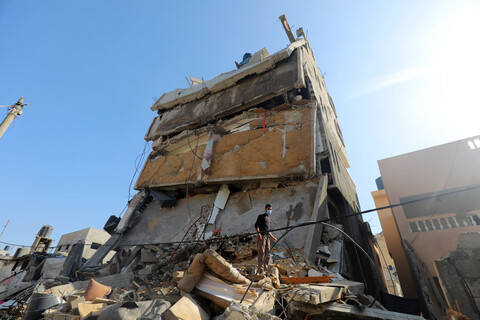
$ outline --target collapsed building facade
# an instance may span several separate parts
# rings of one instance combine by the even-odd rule
[[[354,183],[348,173],[349,163],[335,108],[316,63],[312,49],[307,39],[299,38],[277,53],[269,55],[265,48],[254,54],[238,69],[221,75],[209,81],[196,81],[188,88],[165,93],[150,109],[157,112],[144,138],[152,143],[152,150],[142,169],[135,186],[138,191],[108,245],[151,244],[202,239],[217,235],[230,235],[253,232],[256,217],[263,212],[266,202],[273,205],[272,228],[288,227],[304,222],[331,218],[369,252],[369,229],[360,216],[341,218],[360,210]],[[376,285],[373,270],[365,256],[352,244],[346,241],[335,243],[331,249],[336,271],[349,278],[365,282],[372,294]],[[316,224],[294,230],[285,237],[285,244],[302,250],[311,261],[322,259],[322,225]],[[86,266],[94,266],[99,260],[92,259]]]

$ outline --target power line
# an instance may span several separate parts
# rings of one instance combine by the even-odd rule
[[[480,189],[480,185],[476,185],[471,187],[459,190],[454,190],[449,192],[445,192],[440,195],[433,195],[394,204],[377,208],[375,208],[336,217],[333,217],[315,221],[309,221],[295,225],[273,229],[270,230],[271,232],[294,229],[299,227],[303,227],[327,222],[357,216],[376,211],[379,211],[422,201],[434,198],[437,198],[449,195],[463,192],[478,189]],[[168,245],[182,243],[194,243],[200,240],[192,240],[188,241],[176,241],[152,243],[134,243],[122,245],[111,245],[111,247],[128,247],[132,246],[155,245]],[[256,235],[258,232],[251,232],[249,233],[244,233],[202,240],[200,242],[222,241],[228,239],[247,236]],[[20,247],[30,247],[25,245],[9,243],[0,241],[0,243]],[[56,248],[55,246],[50,248]]]

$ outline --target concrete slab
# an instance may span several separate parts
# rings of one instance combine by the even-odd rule
[[[387,320],[425,320],[425,318],[418,316],[400,313],[393,312],[389,311],[370,308],[366,308],[363,310],[358,309],[358,307],[350,305],[344,304],[335,303],[326,307],[325,312],[318,318],[314,316],[310,319],[337,319],[354,319],[359,320],[363,319],[367,320],[378,320],[382,319]]]
[[[202,309],[202,308],[190,295],[186,294],[174,305],[168,310],[167,310],[163,316],[167,320],[178,320],[182,319],[187,320],[207,320],[211,318],[206,311]]]
[[[341,287],[345,289],[345,293],[354,295],[363,294],[365,290],[365,286],[363,283],[346,280],[333,280],[334,282],[323,284],[318,284],[316,285],[322,286]]]

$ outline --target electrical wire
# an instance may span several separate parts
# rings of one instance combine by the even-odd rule
[[[300,265],[300,264],[294,256],[290,244],[287,239],[285,239],[285,243],[287,247],[287,250],[286,250],[290,258],[296,265]],[[278,226],[274,220],[270,216],[270,220],[274,223],[277,228]]]
[[[345,232],[339,228],[330,224],[323,222],[317,221],[325,226],[333,228],[340,232],[364,253],[368,259],[372,264],[374,270],[376,271],[379,283],[381,280],[378,270],[373,260],[365,250],[351,237]],[[264,257],[261,264],[263,265],[272,250],[280,240],[284,237],[291,231],[299,226],[292,226],[281,236],[278,239],[271,247]],[[256,278],[261,268],[258,268],[254,276],[245,292],[240,301],[240,305],[242,303],[246,295],[249,291]],[[377,286],[377,291],[373,301],[368,307],[372,307],[375,303],[377,301],[380,290],[380,286]]]
[[[190,149],[195,156],[199,159],[203,161],[203,158],[197,155],[196,150],[197,149],[199,136],[197,136],[197,145],[195,149],[195,152],[193,149],[191,145],[189,140],[189,136],[188,131],[189,131],[187,128],[186,133],[186,139]]]
[[[370,209],[341,216],[337,217],[332,217],[320,220],[314,221],[309,221],[305,222],[292,226],[278,228],[269,230],[271,232],[286,230],[290,230],[292,228],[303,227],[312,225],[319,224],[355,216],[361,215],[375,211],[379,211],[396,207],[408,204],[422,201],[426,200],[463,192],[472,190],[480,188],[480,185],[476,185],[471,187],[460,190],[454,190],[450,192],[443,193],[442,195],[428,196],[421,198],[415,199],[386,206]],[[132,246],[155,245],[168,245],[173,244],[182,243],[182,241],[172,241],[170,242],[146,243],[136,243],[121,245],[110,245],[113,246],[123,246],[128,247]],[[257,232],[251,232],[249,233],[244,233],[227,236],[224,236],[220,238],[212,238],[200,241],[206,242],[210,242],[214,239],[224,240],[247,236],[252,236],[257,234]],[[20,244],[16,244],[0,241],[0,243],[14,246],[23,247],[31,247],[29,246]],[[192,243],[198,240],[194,240],[192,241],[183,241],[185,243]],[[56,248],[55,246],[50,248]]]
[[[195,224],[195,222],[192,217],[189,204],[189,198],[188,193],[189,189],[189,185],[191,177],[191,175],[195,162],[196,151],[197,151],[199,140],[199,136],[197,136],[197,140],[195,148],[195,151],[191,150],[194,154],[194,156],[192,160],[192,165],[190,169],[188,177],[186,181],[186,193],[185,195],[188,213],[192,224]]]
[[[131,192],[132,186],[134,179],[139,171],[140,165],[144,163],[143,162],[146,152],[149,141],[146,141],[144,145],[144,146],[143,150],[141,154],[137,156],[134,162],[135,170],[133,175],[131,179],[129,184],[128,195],[128,201],[130,201],[131,197]]]
[[[349,235],[345,232],[339,228],[333,225],[326,223],[322,222],[321,224],[332,228],[340,232],[346,237],[357,247],[364,253],[367,258],[371,263],[374,270],[376,271],[379,284],[376,289],[376,294],[373,301],[368,307],[372,307],[378,299],[378,298],[380,291],[381,281],[381,277],[377,268],[376,267],[375,263],[368,253]]]

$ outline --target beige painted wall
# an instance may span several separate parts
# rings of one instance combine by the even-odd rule
[[[389,252],[384,235],[381,233],[375,235],[376,241],[378,245],[380,257],[379,257],[387,288],[388,293],[399,296],[403,296],[402,290],[400,285],[396,266],[394,261]],[[393,269],[389,268],[393,265]]]
[[[391,209],[378,210],[378,214],[387,246],[390,254],[395,262],[404,297],[413,299],[418,298],[417,292],[410,272],[408,263],[402,244],[401,238],[398,232],[394,218],[393,213]],[[380,190],[372,192],[376,208],[390,206],[385,190]]]
[[[404,197],[480,184],[480,148],[471,149],[468,141],[473,141],[475,137],[466,139],[378,161],[383,182],[389,203],[394,204],[400,202],[400,198]],[[409,227],[408,222],[419,220],[439,218],[434,207],[427,217],[407,219],[401,206],[392,209],[402,238],[410,242],[416,253],[426,264],[431,275],[435,275],[433,261],[444,257],[457,246],[457,238],[460,233],[469,232],[480,232],[480,226],[474,226],[419,232],[412,232]],[[442,216],[456,216],[453,211],[451,214],[443,212]],[[480,199],[480,187],[474,191],[478,193]]]

